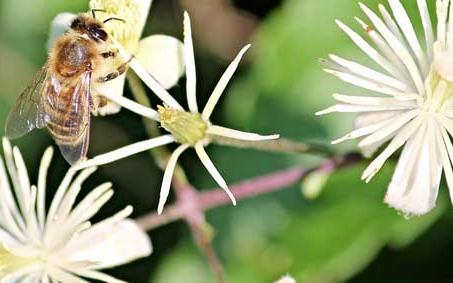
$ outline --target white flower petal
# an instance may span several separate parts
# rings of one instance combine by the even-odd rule
[[[419,11],[422,21],[425,37],[426,47],[428,56],[428,60],[431,61],[433,56],[433,51],[432,46],[434,43],[434,34],[431,19],[428,8],[426,2],[426,0],[417,0],[417,3]]]
[[[82,277],[96,280],[101,282],[112,283],[127,283],[126,281],[122,281],[104,273],[97,271],[84,268],[79,268],[77,269],[68,269],[68,271],[70,271],[75,274]]]
[[[190,145],[185,145],[183,144],[178,147],[171,155],[166,166],[161,186],[159,202],[158,207],[158,214],[161,214],[163,212],[164,206],[168,197],[170,191],[171,183],[174,171],[178,160],[180,156],[189,146]]]
[[[337,104],[335,105],[330,107],[326,109],[316,112],[315,115],[319,115],[317,116],[329,114],[335,112],[345,112],[343,113],[351,112],[355,113],[364,112],[371,112],[392,111],[410,110],[410,109],[414,108],[410,106],[398,105],[385,106],[385,105],[379,106],[381,105],[367,105],[345,104]]]
[[[224,127],[213,125],[208,128],[207,133],[213,135],[221,136],[234,139],[249,141],[257,141],[272,140],[277,139],[281,136],[277,134],[275,135],[269,135],[265,136],[254,133],[240,131]]]
[[[47,265],[46,270],[48,273],[52,281],[58,282],[85,283],[90,283],[90,282],[72,274],[52,265]]]
[[[178,103],[164,87],[160,85],[158,81],[146,70],[136,58],[133,58],[131,54],[123,47],[119,43],[115,43],[115,47],[118,49],[119,53],[124,60],[130,60],[129,65],[145,84],[165,103],[169,106],[178,110],[183,110],[182,106]]]
[[[236,201],[233,194],[232,193],[229,189],[225,181],[214,165],[209,157],[206,152],[202,143],[199,143],[195,145],[195,149],[198,156],[202,163],[214,179],[218,184],[227,194],[231,200],[234,206],[235,204],[236,206]]]
[[[366,41],[359,35],[347,26],[340,21],[338,19],[336,22],[340,29],[344,31],[351,39],[368,57],[374,61],[385,70],[395,77],[400,79],[405,78],[404,73],[395,66],[395,62],[401,61],[394,55],[397,60],[389,60],[383,56]],[[368,32],[372,39],[375,39],[372,36],[375,32],[366,25],[364,27]],[[393,51],[389,52],[393,54]]]
[[[209,120],[214,108],[218,102],[228,83],[237,69],[240,62],[246,51],[252,46],[249,44],[243,47],[236,57],[230,64],[220,79],[209,98],[207,103],[204,108],[202,114],[202,119]]]
[[[441,159],[448,187],[450,194],[450,198],[453,204],[453,171],[452,166],[453,150],[453,146],[450,138],[446,130],[442,126],[438,126],[438,132],[436,140],[438,144],[437,145],[439,149],[440,159]]]
[[[395,36],[378,16],[362,3],[359,4],[361,8],[373,23],[376,28],[381,34],[385,39],[390,46],[400,58],[406,67],[411,76],[414,83],[417,89],[419,94],[424,94],[425,91],[422,77],[417,65],[414,61],[407,49],[404,46]]]
[[[72,22],[77,16],[76,14],[68,13],[61,13],[56,16],[53,20],[50,27],[49,36],[47,45],[49,50],[52,47],[56,39],[63,34],[69,29]]]
[[[164,35],[152,35],[141,40],[139,43],[138,49],[135,55],[137,59],[150,74],[167,90],[177,84],[178,81],[183,74],[185,69],[184,55],[183,48],[183,44],[176,38]]]
[[[362,176],[362,179],[369,183],[372,178],[380,169],[388,158],[406,142],[411,136],[419,127],[422,121],[421,121],[420,117],[418,117],[403,127],[396,135],[384,151],[367,167]]]
[[[143,141],[132,144],[104,154],[99,155],[93,158],[83,162],[75,166],[75,169],[78,170],[89,167],[102,165],[113,162],[132,155],[174,142],[175,140],[172,135],[164,135],[162,136]]]
[[[143,230],[132,220],[123,220],[111,225],[104,225],[95,229],[91,228],[78,234],[76,238],[71,242],[67,248],[69,252],[69,258],[65,259],[75,262],[82,261],[89,261],[95,263],[95,268],[98,269],[108,268],[128,263],[142,257],[150,256],[152,248],[149,238]]]
[[[406,11],[402,5],[399,0],[389,0],[390,6],[394,14],[395,20],[396,20],[412,50],[416,57],[423,74],[426,75],[428,72],[428,65],[426,56],[425,56],[411,22],[408,15],[407,15]]]
[[[45,152],[41,160],[39,171],[37,190],[38,190],[37,203],[37,214],[38,220],[41,230],[44,230],[45,215],[46,197],[46,193],[47,175],[53,155],[53,148],[49,147]]]
[[[442,47],[444,48],[446,47],[447,25],[448,9],[450,0],[437,0],[436,2],[437,22],[438,20],[437,27],[437,41],[439,41],[440,42]]]
[[[356,75],[349,72],[345,72],[336,70],[328,69],[324,69],[324,71],[335,76],[344,81],[355,86],[366,89],[376,92],[384,94],[396,96],[401,95],[402,92],[392,87],[383,84],[379,82],[374,80],[374,78],[364,77],[360,75]]]
[[[335,100],[345,103],[352,104],[367,106],[387,106],[391,107],[397,105],[404,107],[410,107],[414,108],[417,107],[416,101],[410,100],[402,100],[394,98],[365,96],[356,96],[346,95],[335,93],[333,96]]]
[[[354,74],[363,77],[371,79],[375,81],[386,85],[389,87],[401,92],[406,92],[410,89],[402,82],[392,77],[386,75],[364,66],[353,61],[347,60],[338,56],[332,54],[328,56],[332,61],[341,66],[347,69]]]
[[[157,121],[159,121],[159,114],[154,110],[150,108],[144,106],[134,101],[122,96],[122,92],[120,95],[114,93],[104,92],[106,94],[102,95],[111,101],[107,103],[113,103],[119,106],[121,106],[137,114],[150,119]],[[107,109],[112,109],[108,105],[101,108],[104,110],[97,109],[103,111]],[[107,112],[99,112],[99,114],[103,115]],[[117,89],[123,89],[124,84]],[[114,113],[112,112],[108,112],[109,115]]]
[[[432,125],[427,121],[425,126],[426,130],[419,128],[419,134],[417,134],[406,144],[399,161],[385,198],[386,203],[408,215],[421,215],[427,213],[434,207],[438,192],[441,177],[442,167],[436,152],[436,146],[433,134]]]
[[[392,119],[395,115],[395,113],[380,113],[376,113],[378,118],[377,120],[373,119],[369,119],[370,114],[376,114],[374,113],[365,113],[360,115],[356,119],[355,125],[355,130],[340,138],[336,140],[332,141],[332,144],[337,144],[347,140],[354,139],[369,135],[381,129],[386,126],[390,125],[394,121]],[[384,115],[378,115],[380,114],[386,114]],[[371,118],[375,118],[372,115]],[[369,156],[366,153],[365,156]],[[365,120],[367,121],[360,121]]]
[[[92,95],[93,101],[93,105],[98,107],[93,107],[92,114],[96,116],[98,115],[103,116],[115,114],[121,110],[121,106],[115,101],[119,101],[123,96],[126,77],[126,74],[123,74],[112,80],[105,82],[99,83],[93,82],[93,91]],[[105,98],[108,98],[107,102],[104,101]]]
[[[187,98],[189,109],[192,113],[198,113],[198,109],[196,97],[196,69],[194,56],[193,43],[191,28],[190,18],[188,13],[184,11],[184,56],[186,68],[186,86]]]
[[[405,125],[419,114],[420,110],[416,109],[401,114],[396,117],[388,126],[381,129],[364,139],[359,143],[359,146],[366,146],[374,143],[381,140],[385,140],[394,133],[400,130]]]

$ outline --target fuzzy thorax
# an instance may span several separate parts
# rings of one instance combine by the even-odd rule
[[[165,105],[163,106],[158,106],[158,112],[160,116],[161,126],[165,129],[172,134],[177,141],[182,144],[188,144],[192,146],[201,141],[205,140],[207,136],[208,122],[204,121],[199,113],[192,113],[180,110],[174,109]]]

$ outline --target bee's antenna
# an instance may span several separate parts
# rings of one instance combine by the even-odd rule
[[[127,22],[123,19],[114,17],[110,17],[112,18],[109,18],[103,21],[104,24],[112,20],[120,21],[124,23],[125,23]]]
[[[96,12],[106,12],[106,10],[102,9],[92,9],[91,12],[94,19],[96,19]]]

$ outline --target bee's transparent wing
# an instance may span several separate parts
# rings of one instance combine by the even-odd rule
[[[74,89],[72,96],[66,106],[66,113],[63,118],[65,125],[67,128],[67,135],[71,140],[67,142],[57,141],[61,152],[63,156],[69,164],[73,165],[79,161],[87,155],[90,133],[90,126],[91,110],[90,95],[91,73],[85,72],[81,77]]]
[[[47,68],[45,65],[35,76],[33,80],[21,94],[17,99],[15,104],[8,116],[6,124],[5,133],[8,138],[12,139],[20,137],[26,134],[36,128],[42,128],[46,126],[49,118],[43,109],[43,105],[42,101],[48,84],[48,75]]]

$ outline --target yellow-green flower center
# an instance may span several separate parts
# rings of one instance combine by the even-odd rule
[[[36,258],[27,258],[18,256],[11,253],[6,249],[2,246],[0,246],[0,278],[1,278],[6,274],[8,274],[14,272],[27,265],[31,264],[37,260]]]
[[[118,21],[109,21],[105,26],[106,30],[111,36],[125,47],[130,52],[134,54],[138,46],[138,42],[140,38],[142,26],[141,25],[142,14],[145,11],[140,11],[141,7],[139,3],[140,0],[90,0],[90,9],[101,9],[106,11],[96,13],[96,17],[102,21],[112,17],[123,19],[125,23]]]
[[[208,123],[204,121],[199,113],[192,113],[180,110],[176,110],[165,105],[163,106],[158,106],[158,110],[160,117],[161,126],[173,135],[176,141],[182,144],[188,144],[194,146],[197,142],[205,140],[207,136]]]

